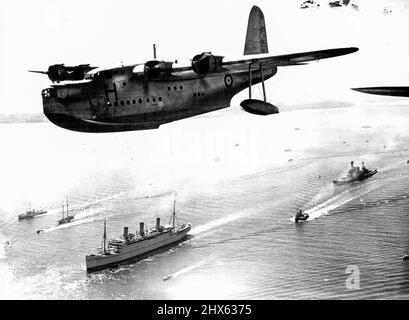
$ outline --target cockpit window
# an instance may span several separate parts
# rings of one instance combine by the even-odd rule
[[[107,79],[111,79],[112,77],[112,73],[108,71],[104,71],[94,72],[90,71],[92,72],[88,72],[85,77],[86,80],[99,79],[103,78]]]
[[[42,91],[42,97],[44,98],[48,98],[55,97],[56,95],[55,89],[51,88],[47,88],[43,90]]]
[[[86,74],[84,79],[87,80],[92,80],[94,78],[94,74],[90,73],[88,73]]]

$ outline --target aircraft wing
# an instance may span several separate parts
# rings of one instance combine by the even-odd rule
[[[46,71],[42,71],[28,70],[28,72],[35,73],[44,74],[48,74],[48,72]]]
[[[401,86],[403,87],[376,87],[356,88],[352,88],[352,91],[353,90],[365,93],[378,95],[395,96],[405,97],[409,97],[409,87]]]
[[[245,59],[233,61],[223,62],[223,66],[256,63],[263,63],[276,66],[284,66],[303,65],[309,62],[349,54],[358,51],[359,49],[355,47],[350,47],[348,48],[340,48],[323,50],[306,52],[301,53],[289,54],[259,58]]]
[[[301,53],[289,54],[274,56],[267,56],[244,59],[239,60],[222,62],[221,66],[230,69],[241,69],[248,66],[250,64],[257,64],[261,63],[266,65],[275,66],[285,66],[304,65],[309,62],[349,54],[358,51],[359,49],[355,47],[349,47],[347,48],[340,48],[323,50],[306,52]],[[180,67],[173,69],[173,73],[188,71],[192,70],[192,67]]]

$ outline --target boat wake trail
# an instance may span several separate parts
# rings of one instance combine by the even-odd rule
[[[309,215],[308,221],[310,221],[327,214],[331,211],[349,202],[370,192],[380,187],[382,185],[377,184],[377,179],[371,182],[361,186],[346,190],[322,203],[315,206],[305,211],[305,213],[308,213]]]
[[[40,230],[44,233],[46,233],[54,231],[71,227],[79,225],[86,223],[89,223],[98,220],[95,216],[104,210],[104,208],[100,207],[98,208],[94,208],[91,210],[87,210],[87,212],[76,214],[71,222],[64,224],[55,226],[47,227]]]
[[[106,210],[106,203],[110,203],[111,201],[123,198],[130,195],[132,192],[119,192],[119,193],[78,205],[72,206],[69,211],[69,215],[74,215],[74,219],[70,222],[65,224],[46,227],[37,231],[37,233],[46,233],[75,226],[96,221],[102,218],[97,216],[102,212]],[[156,197],[162,197],[167,196],[172,193],[160,193],[148,196],[140,197],[135,199],[144,199]],[[111,215],[104,214],[104,217],[107,217]],[[55,214],[57,211],[55,208]]]
[[[205,233],[207,231],[212,230],[216,228],[224,225],[234,221],[240,219],[247,217],[257,212],[251,209],[246,209],[223,217],[216,220],[211,221],[203,225],[200,225],[192,229],[189,233],[191,235],[197,235]]]
[[[215,255],[215,253],[213,253],[206,258],[202,260],[197,263],[184,268],[172,274],[168,275],[163,278],[164,281],[169,279],[171,278],[175,278],[179,276],[187,273],[199,267],[209,260],[211,257]]]

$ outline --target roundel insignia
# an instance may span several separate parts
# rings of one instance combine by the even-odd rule
[[[224,80],[226,87],[231,87],[233,83],[233,79],[231,75],[227,74],[224,79]]]

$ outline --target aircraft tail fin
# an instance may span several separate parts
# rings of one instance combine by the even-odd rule
[[[244,50],[244,55],[250,55],[257,54],[268,53],[268,47],[266,30],[264,17],[263,13],[259,7],[253,6],[250,13],[248,21],[247,31]]]

